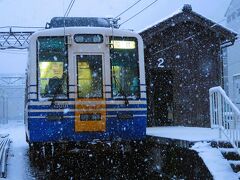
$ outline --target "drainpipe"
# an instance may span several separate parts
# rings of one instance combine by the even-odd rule
[[[219,38],[220,43],[219,41],[220,45],[220,57],[219,55],[221,63],[221,68],[220,66],[222,76],[221,81],[221,83],[220,81],[222,88],[223,86],[225,90],[224,81],[224,62],[223,62],[224,60],[222,56],[223,54],[223,49],[224,49],[233,45],[234,45],[234,43],[237,38],[236,36],[234,39],[229,40],[222,43],[221,44],[221,40]]]

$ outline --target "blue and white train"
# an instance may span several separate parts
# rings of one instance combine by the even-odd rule
[[[122,30],[106,25],[90,25],[88,20],[86,25],[78,25],[78,27],[71,27],[71,17],[64,20],[64,27],[52,21],[50,28],[36,32],[30,37],[29,56],[27,70],[25,114],[26,138],[28,143],[33,146],[50,143],[51,144],[78,143],[97,140],[104,141],[125,141],[140,140],[144,139],[146,132],[147,107],[146,102],[146,92],[144,59],[142,38],[136,33],[126,30]],[[74,18],[75,26],[79,20],[86,24],[86,18]],[[98,19],[90,18],[102,23],[104,19]]]

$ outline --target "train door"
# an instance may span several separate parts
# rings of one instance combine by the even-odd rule
[[[75,132],[102,132],[106,130],[106,105],[104,93],[104,67],[103,54],[79,54],[75,55],[77,83],[77,96],[75,102]]]
[[[154,116],[155,125],[159,126],[160,125],[170,125],[173,120],[173,83],[172,85],[173,79],[172,72],[169,70],[160,70],[162,71],[158,71],[154,72],[154,82],[153,86],[154,88],[153,92],[154,108],[153,110]]]

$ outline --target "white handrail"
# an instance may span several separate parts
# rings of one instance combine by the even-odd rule
[[[234,105],[223,89],[219,86],[218,87],[214,87],[209,90],[210,106],[210,110],[211,128],[219,128],[219,138],[222,138],[222,133],[226,136],[228,140],[236,150],[240,156],[240,112],[238,108]]]

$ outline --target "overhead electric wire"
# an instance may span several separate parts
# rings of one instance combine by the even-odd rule
[[[75,1],[76,0],[71,0],[66,11],[64,15],[64,17],[67,17],[69,14]]]
[[[74,0],[71,0],[64,14],[64,16],[65,18],[67,14],[71,5],[73,1]]]
[[[125,10],[123,11],[118,15],[113,19],[115,19],[119,17],[126,12],[136,5],[143,0],[139,0],[137,1],[132,5]]]
[[[122,23],[118,26],[120,26],[124,24],[132,19],[138,15],[151,6],[157,2],[159,0],[156,0],[154,1],[150,4],[134,15],[130,17],[130,18],[126,20]]]
[[[64,15],[64,17],[67,17],[69,14],[75,2],[75,0],[71,0],[71,2],[70,2],[68,7]]]

